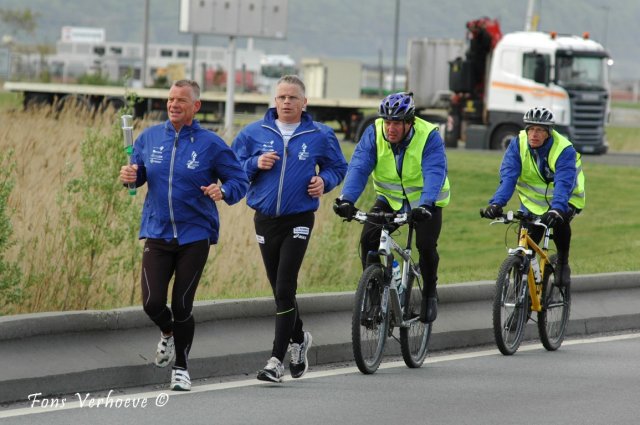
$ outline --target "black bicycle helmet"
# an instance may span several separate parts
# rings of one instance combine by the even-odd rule
[[[384,98],[380,105],[378,115],[385,120],[396,121],[409,121],[415,117],[415,106],[412,92],[400,92],[398,93],[391,94]]]
[[[544,107],[534,107],[526,112],[523,117],[523,121],[525,125],[525,130],[532,126],[538,126],[545,127],[549,133],[555,124],[553,112],[548,109]]]

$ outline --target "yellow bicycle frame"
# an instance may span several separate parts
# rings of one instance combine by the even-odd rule
[[[519,234],[518,251],[524,252],[526,255],[531,254],[531,249],[540,256],[539,266],[541,275],[540,282],[536,282],[532,266],[528,269],[528,285],[531,302],[531,310],[538,312],[542,310],[541,300],[542,294],[542,284],[547,263],[549,263],[549,258],[546,252],[547,250],[539,247],[529,235],[528,229],[521,225]]]

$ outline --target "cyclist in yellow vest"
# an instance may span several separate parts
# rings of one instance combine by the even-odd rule
[[[443,142],[436,126],[415,116],[415,108],[412,93],[401,92],[386,96],[379,108],[379,118],[366,129],[351,158],[341,195],[335,202],[334,209],[339,216],[351,221],[355,210],[354,204],[365,189],[370,174],[372,178],[377,197],[372,209],[385,212],[400,211],[411,212],[416,231],[416,246],[420,255],[419,263],[424,282],[423,303],[421,307],[420,320],[427,323],[433,322],[437,315],[437,294],[436,289],[439,258],[437,244],[442,224],[442,208],[448,204],[450,198],[447,174],[447,161]],[[368,252],[378,250],[380,236],[380,227],[368,223],[363,226],[360,242],[362,266],[366,266]]]
[[[554,117],[551,111],[543,107],[534,107],[525,113],[524,118],[525,130],[512,140],[505,152],[500,170],[500,184],[484,213],[489,219],[502,215],[502,207],[508,203],[515,189],[517,190],[522,209],[540,217],[541,221],[554,229],[553,239],[557,248],[558,263],[555,281],[558,286],[569,286],[571,279],[571,271],[568,263],[571,237],[570,221],[585,207],[585,181],[580,157],[569,140],[553,129]],[[535,241],[539,241],[544,230],[539,226],[535,226],[530,230]]]

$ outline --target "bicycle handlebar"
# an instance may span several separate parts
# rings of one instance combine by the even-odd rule
[[[508,211],[495,218],[487,217],[483,209],[480,209],[480,214],[481,218],[485,218],[495,220],[490,224],[497,223],[502,223],[507,224],[519,222],[530,223],[534,225],[544,227],[546,230],[547,226],[541,221],[540,217],[526,214],[522,211]]]
[[[406,213],[401,213],[393,212],[395,213],[377,212],[367,212],[360,210],[356,210],[352,218],[361,223],[367,222],[369,218],[383,218],[385,223],[386,224],[395,223],[393,224],[402,225],[408,223],[410,220],[410,214]]]

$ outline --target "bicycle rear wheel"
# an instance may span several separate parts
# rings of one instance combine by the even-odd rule
[[[382,358],[389,325],[389,315],[382,310],[382,303],[384,292],[384,268],[377,263],[366,268],[363,273],[358,285],[352,319],[352,342],[354,358],[358,368],[363,374],[373,374],[378,368]]]
[[[411,271],[405,295],[404,320],[410,322],[409,327],[400,327],[400,338],[401,350],[404,362],[410,368],[419,368],[423,364],[428,352],[428,345],[430,338],[432,327],[432,323],[423,323],[418,320],[423,296],[421,278],[416,278]]]
[[[504,261],[499,271],[496,283],[496,290],[493,305],[493,325],[495,341],[501,353],[505,355],[511,355],[515,353],[521,344],[530,308],[530,302],[527,287],[526,272],[523,268],[523,259],[518,256],[509,256]]]
[[[564,339],[570,313],[570,309],[571,303],[569,286],[561,288],[555,285],[555,277],[551,265],[545,266],[545,275],[543,283],[542,298],[542,303],[543,309],[538,314],[538,329],[541,341],[546,350],[553,351],[557,350],[561,345]],[[554,254],[550,259],[552,265],[555,269],[557,262],[557,258]]]

